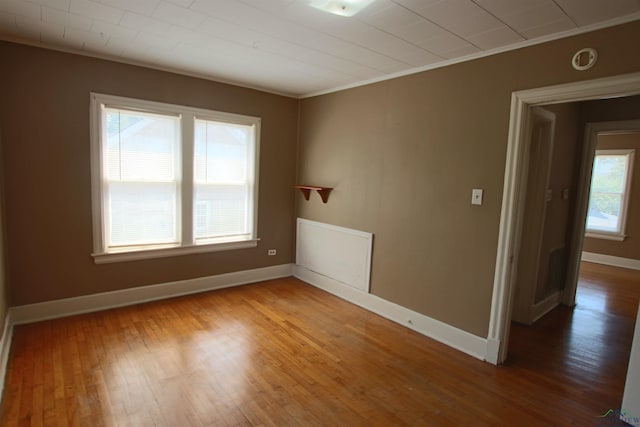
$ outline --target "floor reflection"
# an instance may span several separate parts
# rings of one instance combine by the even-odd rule
[[[620,404],[629,356],[633,331],[640,293],[640,272],[582,262],[575,307],[571,308],[563,306],[558,307],[529,327],[513,323],[510,342],[507,365],[538,373],[542,377],[564,377],[568,386],[578,391],[587,384],[592,387],[615,390],[603,397],[603,406]]]

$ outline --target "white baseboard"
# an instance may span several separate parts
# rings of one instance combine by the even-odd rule
[[[12,340],[13,329],[13,325],[11,324],[10,313],[11,312],[7,311],[4,324],[4,329],[1,336],[0,341],[0,398],[3,394],[5,381],[6,377],[6,373],[8,361]]]
[[[9,309],[11,326],[18,324],[31,323],[38,321],[97,311],[169,298],[262,281],[291,276],[292,274],[293,264],[279,265],[212,276],[138,287],[115,291],[13,307]]]
[[[627,268],[629,269],[640,270],[640,260],[619,257],[608,255],[586,252],[582,252],[581,260],[583,261],[601,264],[618,267]]]
[[[297,265],[294,269],[294,276],[299,279],[388,319],[465,353],[482,360],[486,360],[491,363],[497,363],[497,350],[494,358],[487,357],[487,340],[396,304],[376,296],[352,288],[330,278],[319,274]]]
[[[533,305],[531,309],[532,319],[532,323],[534,323],[546,314],[552,310],[560,304],[562,295],[562,291],[556,291],[555,293],[549,296],[542,301]]]

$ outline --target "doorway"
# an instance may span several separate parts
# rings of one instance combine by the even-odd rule
[[[489,332],[487,340],[487,361],[497,364],[505,361],[513,303],[515,276],[514,267],[518,262],[520,240],[522,236],[523,215],[526,191],[526,171],[529,164],[529,144],[527,122],[531,108],[539,105],[611,98],[640,94],[640,72],[626,75],[512,93],[511,114],[501,217]],[[588,199],[588,186],[580,185],[576,194],[575,213],[573,217],[572,248],[568,264],[568,281],[562,296],[562,301],[565,305],[574,306]],[[581,161],[581,165],[590,165],[592,161],[593,151],[584,149]],[[579,182],[586,182],[592,173],[589,166],[581,168]],[[590,134],[599,132],[593,127],[587,129],[586,140],[590,140]]]

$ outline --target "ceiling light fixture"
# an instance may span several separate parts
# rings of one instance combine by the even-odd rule
[[[323,11],[342,16],[350,17],[356,14],[374,2],[376,0],[311,0],[309,4],[313,7]]]

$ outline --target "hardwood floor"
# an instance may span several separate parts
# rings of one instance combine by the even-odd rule
[[[16,327],[0,414],[0,426],[45,425],[270,426],[325,425],[329,426],[456,425],[491,426],[594,425],[595,416],[619,406],[640,284],[640,271],[625,277],[619,293],[605,292],[605,303],[598,299],[598,266],[585,270],[583,287],[594,291],[580,293],[576,310],[560,309],[530,328],[513,328],[510,364],[498,368],[449,348],[292,278]],[[563,326],[551,326],[551,317],[557,317]],[[545,345],[530,345],[533,338],[540,338]]]
[[[539,381],[555,381],[561,379],[564,387],[572,388],[576,402],[592,413],[603,413],[609,409],[620,410],[640,292],[640,271],[619,268],[583,262],[581,268],[575,308],[560,306],[529,327],[513,323],[511,331],[507,367],[512,367]]]

